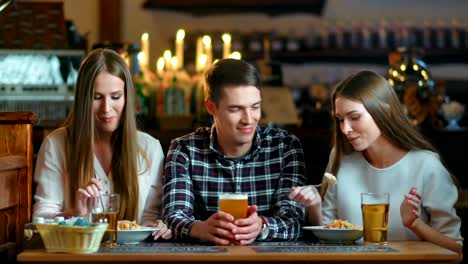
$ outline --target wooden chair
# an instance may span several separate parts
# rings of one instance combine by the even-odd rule
[[[31,112],[0,112],[0,260],[5,260],[9,262],[14,262],[16,258],[16,254],[22,251],[23,235],[24,224],[30,222],[31,214],[32,190],[33,160],[33,145],[32,141],[33,126],[37,121],[37,115]]]

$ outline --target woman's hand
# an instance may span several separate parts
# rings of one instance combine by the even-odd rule
[[[144,226],[153,227],[159,228],[160,229],[155,231],[151,234],[153,235],[155,241],[161,237],[163,239],[168,240],[172,238],[172,230],[168,228],[166,224],[161,220],[158,220],[154,222],[152,221],[144,224]]]
[[[319,193],[316,187],[312,185],[307,185],[305,186],[297,187],[293,187],[292,186],[291,191],[288,195],[288,198],[297,202],[307,207],[316,207],[320,205],[322,201]]]
[[[100,197],[100,192],[103,188],[102,187],[99,179],[92,178],[86,185],[80,188],[76,191],[76,195],[75,208],[74,216],[83,216],[89,213],[93,207],[94,199],[89,199],[92,197]]]
[[[404,195],[405,198],[402,203],[400,207],[400,212],[402,220],[403,225],[408,228],[412,226],[415,221],[415,220],[419,218],[419,212],[421,195],[414,186],[409,192],[409,193]]]

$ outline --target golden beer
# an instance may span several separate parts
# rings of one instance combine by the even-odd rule
[[[246,218],[247,216],[248,204],[248,195],[246,194],[224,193],[220,194],[219,201],[219,210],[227,213],[230,214],[236,219]]]
[[[120,194],[101,194],[100,196],[88,198],[91,199],[90,203],[92,207],[92,223],[108,223],[108,226],[104,235],[102,241],[106,246],[113,247],[117,245],[117,235],[118,215],[120,208]]]
[[[248,205],[248,195],[243,193],[235,194],[237,193],[221,193],[219,199],[219,210],[232,215],[235,219],[241,219],[247,217]],[[240,242],[234,239],[229,239],[231,245],[236,245]]]
[[[117,212],[106,212],[102,213],[93,213],[92,216],[92,222],[95,223],[108,223],[108,226],[104,235],[102,239],[102,243],[108,244],[111,245],[116,245],[117,243],[117,222],[118,224],[117,216]]]
[[[388,224],[388,220],[389,204],[378,204],[374,205],[362,205],[363,222],[364,236],[364,241],[374,243],[380,244],[384,244],[387,240]]]
[[[385,245],[387,241],[388,226],[389,214],[389,193],[361,193],[361,206],[363,221],[364,242],[379,245]]]

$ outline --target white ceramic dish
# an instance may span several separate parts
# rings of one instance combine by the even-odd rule
[[[302,229],[313,232],[316,237],[323,242],[328,243],[348,243],[346,244],[352,243],[357,240],[361,238],[363,234],[362,228],[353,229],[333,228],[326,228],[323,226],[306,226]]]
[[[128,230],[118,230],[117,233],[117,243],[120,244],[128,244],[137,243],[143,241],[149,236],[150,236],[153,231],[159,230],[159,228],[151,227],[142,227],[138,229]]]

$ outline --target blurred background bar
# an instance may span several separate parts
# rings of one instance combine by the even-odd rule
[[[330,148],[331,124],[329,95],[335,84],[351,74],[364,69],[376,71],[386,77],[398,93],[410,119],[439,150],[446,165],[458,179],[462,190],[458,210],[463,219],[462,231],[467,237],[465,216],[468,206],[468,171],[464,152],[468,150],[468,116],[466,112],[468,101],[468,1],[446,0],[409,1],[405,0],[245,0],[229,1],[207,0],[64,0],[8,1],[2,0],[0,6],[0,112],[15,111],[34,111],[40,119],[34,127],[34,149],[36,153],[44,137],[63,123],[72,105],[77,71],[82,60],[91,49],[98,48],[109,48],[117,51],[127,62],[133,74],[133,80],[136,88],[137,116],[140,128],[159,139],[166,153],[171,139],[190,132],[200,126],[211,125],[212,121],[203,106],[203,88],[202,73],[216,60],[228,57],[244,59],[257,67],[261,74],[264,86],[263,124],[285,128],[299,137],[304,149],[309,183],[319,183],[328,160]]]

